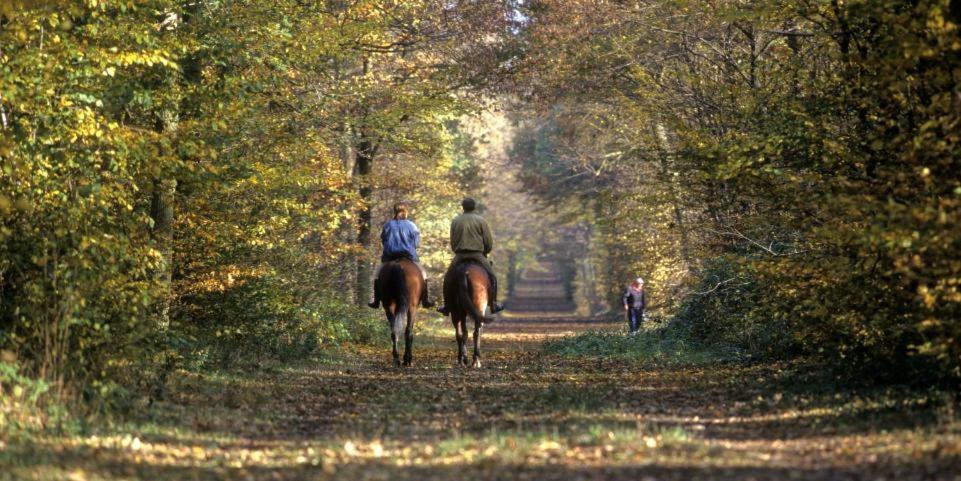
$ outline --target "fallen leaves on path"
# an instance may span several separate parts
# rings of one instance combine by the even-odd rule
[[[773,367],[728,365],[716,367],[642,368],[625,361],[550,357],[539,352],[542,341],[559,334],[606,327],[584,319],[503,319],[487,328],[484,339],[484,369],[466,369],[455,366],[453,331],[443,320],[428,321],[415,341],[414,368],[394,369],[384,348],[360,347],[336,357],[262,372],[212,376],[182,373],[173,387],[174,395],[134,424],[94,436],[41,439],[9,446],[0,461],[6,467],[0,479],[272,479],[418,480],[445,479],[648,479],[806,479],[959,479],[961,447],[956,416],[940,414],[906,400],[852,396],[831,402],[818,398],[784,396],[768,382],[779,372]]]

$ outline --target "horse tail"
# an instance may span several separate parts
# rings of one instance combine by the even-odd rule
[[[461,288],[458,293],[458,301],[468,314],[478,322],[482,324],[493,322],[495,318],[483,315],[474,304],[470,296],[471,288],[470,280],[468,275],[470,263],[463,263],[464,267],[460,277],[461,284]]]
[[[403,332],[405,329],[409,307],[407,303],[405,302],[397,306],[394,316],[392,320],[392,331],[396,333]]]
[[[406,275],[403,268],[399,264],[393,263],[386,267],[387,275],[382,275],[381,284],[383,290],[382,301],[386,307],[393,300],[395,307],[395,312],[390,320],[392,330],[395,332],[403,331],[405,327],[407,314],[409,309],[409,297],[407,287]]]

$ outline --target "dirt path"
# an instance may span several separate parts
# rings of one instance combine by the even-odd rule
[[[115,434],[78,438],[42,440],[6,451],[3,460],[11,466],[0,479],[207,479],[468,480],[658,480],[729,479],[734,480],[961,479],[957,416],[936,400],[890,392],[782,391],[785,367],[732,365],[677,368],[643,368],[627,362],[545,356],[540,349],[545,339],[592,329],[617,329],[615,325],[524,310],[559,292],[550,280],[531,275],[512,304],[520,314],[509,315],[485,329],[485,367],[477,370],[455,367],[453,329],[443,320],[424,321],[415,342],[414,368],[392,368],[387,348],[362,348],[319,361],[236,376],[184,376],[176,380],[174,395],[138,424],[117,427]]]

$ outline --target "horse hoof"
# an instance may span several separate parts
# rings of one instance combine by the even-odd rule
[[[474,368],[481,368],[481,361],[478,359],[474,359],[472,366]]]

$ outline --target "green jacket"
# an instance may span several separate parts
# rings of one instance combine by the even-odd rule
[[[450,233],[451,248],[455,253],[470,252],[480,252],[486,255],[491,252],[493,245],[493,238],[491,229],[485,219],[478,214],[471,212],[463,213],[454,218],[451,224]]]

